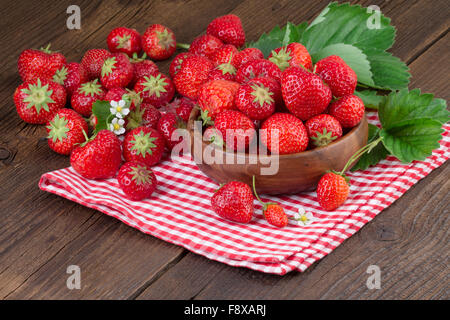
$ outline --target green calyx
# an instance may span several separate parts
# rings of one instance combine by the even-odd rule
[[[216,128],[213,128],[214,134],[213,134],[205,141],[212,143],[217,146],[219,147],[223,147],[224,146],[224,142],[222,138],[220,132],[219,134]]]
[[[137,165],[136,167],[132,167],[129,169],[131,169],[130,173],[132,176],[132,181],[134,181],[138,185],[146,184],[150,182],[151,182],[151,172],[145,166]]]
[[[288,51],[286,47],[282,47],[277,53],[275,50],[272,51],[272,55],[268,60],[273,62],[274,63],[279,67],[281,71],[283,71],[288,67],[290,66],[289,62],[292,58],[290,55],[290,51]]]
[[[52,119],[54,120],[50,121],[48,126],[45,127],[49,129],[48,139],[52,139],[53,142],[56,142],[58,140],[62,143],[63,139],[67,138],[67,132],[71,129],[67,126],[68,122],[64,117],[60,117],[58,114]]]
[[[148,91],[152,95],[156,95],[158,98],[162,95],[160,94],[168,91],[164,88],[167,84],[164,78],[161,77],[161,73],[156,76],[149,76],[151,77],[145,76],[144,79],[147,80],[143,83],[144,89],[143,91]]]
[[[50,54],[54,52],[50,50],[51,43],[50,43],[46,46],[48,47],[43,48],[45,47],[41,47],[39,50],[45,53]]]
[[[230,74],[235,75],[236,73],[236,68],[234,66],[229,63],[225,63],[218,65],[216,68],[221,71],[223,75]]]
[[[140,93],[133,90],[127,89],[126,88],[127,93],[122,96],[122,99],[127,102],[127,107],[130,107],[131,104],[133,104],[137,107],[141,105],[143,101],[143,98],[142,98]]]
[[[127,118],[128,121],[126,127],[127,130],[131,130],[136,128],[142,125],[143,120],[142,119],[143,115],[145,111],[144,109],[141,110],[140,106],[136,106],[136,108],[132,111],[130,113]]]
[[[53,77],[53,81],[61,85],[63,85],[65,80],[66,80],[68,73],[68,68],[65,66],[62,67],[62,68],[56,71]]]
[[[97,95],[101,94],[102,90],[101,89],[101,85],[97,83],[98,81],[98,79],[93,80],[95,81],[88,82],[81,84],[80,88],[78,89],[81,94],[82,92],[85,96],[89,96],[93,97],[96,95]]]
[[[118,44],[116,48],[120,49],[125,48],[128,44],[129,41],[131,37],[130,35],[123,35],[125,36],[119,37],[117,38]]]
[[[129,59],[131,63],[136,63],[141,62],[145,60],[146,60],[147,56],[148,55],[144,52],[142,56],[140,57],[139,58],[137,53],[133,53],[132,57]]]
[[[158,39],[158,43],[161,48],[166,49],[174,45],[174,40],[172,36],[167,29],[164,29],[164,31],[157,31],[156,34]]]
[[[210,118],[208,110],[202,110],[201,108],[200,113],[200,117],[199,117],[202,122],[203,126],[212,125],[214,125],[214,121],[212,121],[211,116]]]
[[[49,111],[49,107],[48,104],[56,102],[51,98],[53,91],[48,89],[48,84],[43,86],[39,78],[36,84],[30,84],[28,89],[21,89],[22,92],[27,95],[23,100],[24,102],[28,103],[26,107],[28,109],[34,107],[38,115],[42,108],[46,111]]]
[[[115,65],[116,63],[117,62],[115,57],[110,57],[105,60],[103,65],[102,68],[101,73],[102,77],[111,73],[116,67]]]
[[[257,102],[261,107],[265,104],[263,103],[267,103],[269,104],[274,103],[274,99],[272,98],[273,92],[270,92],[269,89],[262,85],[258,84],[255,84],[250,86],[253,90],[250,94],[255,97],[253,101],[253,102]]]
[[[322,132],[318,131],[316,131],[316,135],[315,136],[311,136],[311,139],[314,145],[318,147],[325,146],[337,139],[337,137],[332,135],[332,134],[331,130],[329,133],[324,127]]]
[[[142,131],[137,134],[134,135],[134,140],[130,141],[133,145],[131,149],[132,150],[136,152],[136,155],[141,155],[145,158],[146,154],[152,155],[152,149],[156,147],[156,145],[152,142],[156,140],[156,138],[154,137],[150,137],[150,133],[149,133],[144,134]]]

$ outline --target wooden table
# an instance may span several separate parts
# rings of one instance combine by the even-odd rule
[[[0,197],[1,201],[0,228],[0,299],[83,299],[317,299],[449,299],[449,214],[450,166],[446,163],[410,189],[406,194],[330,254],[303,273],[294,272],[282,277],[227,266],[139,232],[112,218],[59,197],[39,190],[38,181],[42,173],[69,166],[69,159],[50,151],[45,140],[44,126],[27,125],[17,116],[12,97],[14,90],[20,83],[16,63],[20,51],[30,47],[39,47],[51,41],[53,49],[60,49],[70,61],[79,61],[86,49],[106,46],[106,36],[113,27],[123,26],[132,27],[142,32],[152,23],[165,24],[174,30],[180,42],[191,42],[194,37],[204,32],[208,23],[214,17],[229,13],[239,14],[243,22],[248,40],[256,39],[261,33],[287,21],[297,23],[314,18],[329,1],[263,1],[259,0],[197,1],[84,1],[5,1],[0,2],[1,20],[0,101]],[[356,1],[366,6],[376,3],[397,28],[396,42],[391,51],[407,63],[412,73],[410,88],[420,87],[423,92],[431,92],[442,98],[449,99],[449,44],[448,25],[449,2],[445,0],[413,1],[370,1]],[[73,2],[81,7],[81,30],[67,30],[66,25],[66,9]],[[71,263],[81,267],[82,285],[81,290],[68,290],[66,269]],[[366,285],[368,265],[378,265],[381,269],[381,290],[369,290]],[[158,64],[167,73],[169,60]]]

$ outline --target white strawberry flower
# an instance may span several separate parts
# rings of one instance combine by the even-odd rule
[[[309,225],[315,221],[317,220],[313,215],[311,212],[305,212],[305,210],[302,206],[298,209],[298,213],[295,213],[294,218],[300,226],[305,226]]]
[[[116,135],[120,135],[124,133],[125,133],[124,123],[125,123],[124,119],[116,118],[114,118],[111,122],[110,127],[110,131],[114,132]]]
[[[128,115],[130,111],[129,107],[126,106],[126,102],[125,100],[124,100],[117,101],[111,101],[110,104],[111,105],[110,112],[116,117],[121,119],[127,115]]]

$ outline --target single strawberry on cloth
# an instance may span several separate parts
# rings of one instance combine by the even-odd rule
[[[315,191],[294,195],[262,197],[263,200],[271,200],[282,204],[288,215],[303,217],[298,221],[291,221],[287,227],[280,229],[272,226],[263,219],[260,205],[255,201],[255,216],[249,224],[240,224],[225,220],[216,215],[211,208],[210,199],[218,185],[203,174],[192,161],[183,163],[167,160],[152,169],[158,177],[158,188],[149,200],[137,201],[126,200],[118,186],[117,179],[97,180],[88,180],[77,174],[71,167],[47,173],[42,176],[39,185],[42,190],[53,193],[109,215],[143,232],[177,245],[208,258],[234,266],[245,267],[263,272],[283,275],[294,270],[303,271],[316,261],[328,254],[406,192],[409,188],[445,162],[450,156],[450,125],[445,125],[440,148],[424,161],[403,164],[392,156],[365,170],[347,173],[351,183],[350,195],[344,205],[331,212],[323,211],[317,203]],[[369,121],[375,125],[379,123],[376,114],[369,114]]]

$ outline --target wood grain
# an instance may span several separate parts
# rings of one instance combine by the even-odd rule
[[[232,12],[242,17],[248,40],[253,40],[276,25],[290,21],[297,23],[314,18],[329,1],[202,1],[76,1],[82,12],[82,29],[76,32],[65,29],[66,9],[72,1],[18,1],[1,1],[0,39],[5,45],[1,53],[0,68],[0,198],[2,206],[0,224],[0,298],[55,298],[60,299],[83,298],[146,298],[205,299],[266,298],[270,299],[293,298],[383,298],[435,298],[448,299],[448,219],[449,167],[445,164],[415,186],[393,205],[328,256],[302,274],[292,273],[284,277],[272,276],[214,262],[144,234],[100,213],[38,190],[37,183],[42,173],[68,166],[68,159],[51,152],[42,137],[46,136],[42,127],[24,124],[16,114],[12,98],[13,91],[20,83],[16,68],[17,57],[24,48],[41,46],[51,42],[53,48],[61,50],[70,61],[78,61],[87,49],[106,46],[105,39],[110,29],[123,25],[143,31],[151,23],[164,23],[174,30],[180,42],[189,42],[204,31],[212,17]],[[364,5],[377,4],[397,28],[396,43],[391,52],[410,63],[412,75],[411,87],[418,87],[448,100],[448,65],[446,57],[448,50],[448,1],[375,1],[350,1]],[[382,290],[368,291],[365,285],[366,269],[369,264],[379,264],[382,270]],[[66,267],[70,264],[80,264],[82,271],[82,289],[69,291],[66,287]],[[159,63],[159,68],[167,73],[169,61]]]

